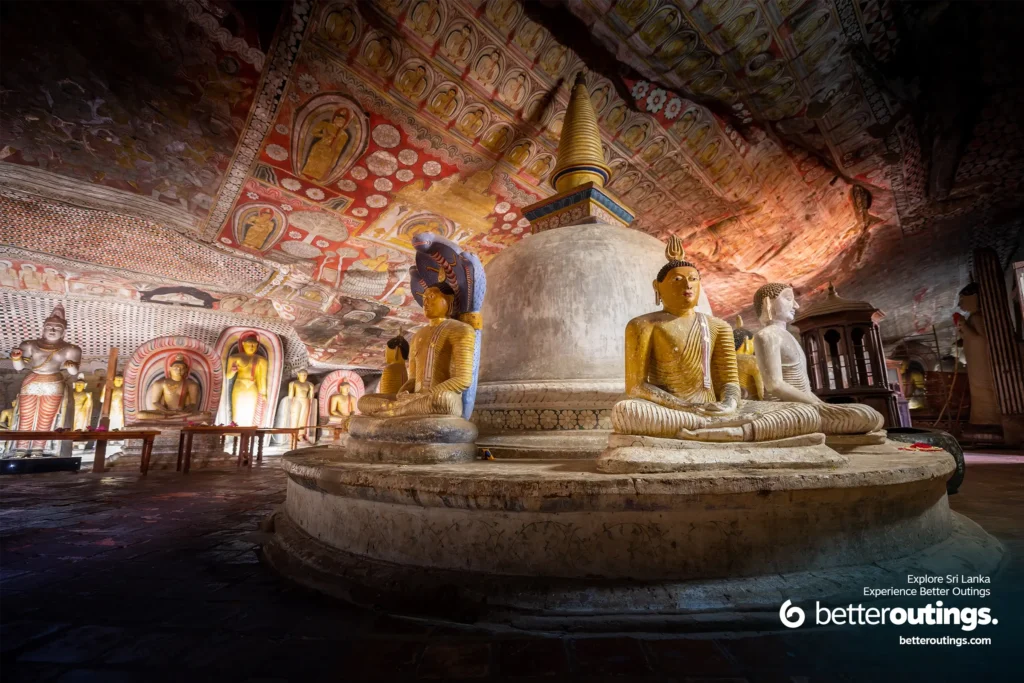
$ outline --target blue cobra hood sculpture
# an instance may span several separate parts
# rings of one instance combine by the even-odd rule
[[[480,362],[482,320],[480,314],[486,289],[486,279],[483,267],[477,256],[464,250],[453,242],[433,233],[419,233],[413,236],[413,245],[416,250],[416,263],[410,270],[411,290],[416,301],[422,306],[422,294],[429,287],[445,281],[455,292],[455,312],[452,317],[471,325],[475,331],[475,343],[471,386],[463,394],[463,417],[468,420],[472,413],[476,397]]]

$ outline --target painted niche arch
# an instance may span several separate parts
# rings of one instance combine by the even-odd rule
[[[124,388],[123,401],[126,426],[138,422],[138,411],[148,409],[142,405],[150,388],[154,382],[168,375],[170,363],[179,353],[185,356],[189,366],[189,377],[199,383],[200,397],[197,412],[215,412],[220,399],[223,379],[223,367],[216,353],[207,345],[197,339],[184,336],[165,336],[155,338],[143,344],[134,351],[124,371]]]

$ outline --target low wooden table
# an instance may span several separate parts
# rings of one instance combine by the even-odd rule
[[[124,441],[138,439],[143,441],[140,470],[142,475],[146,475],[148,471],[154,439],[162,432],[158,431],[125,430],[115,431],[39,431],[9,430],[0,432],[0,441],[105,441]]]
[[[316,428],[309,425],[309,427],[303,427],[289,428],[285,427],[277,428],[260,428],[256,430],[255,437],[257,441],[257,461],[261,463],[262,459],[264,443],[264,436],[270,434],[291,434],[291,449],[295,450],[298,446],[300,432]]]
[[[238,434],[239,438],[238,456],[237,465],[239,466],[245,461],[251,469],[252,463],[251,452],[252,440],[258,428],[254,427],[224,426],[194,425],[186,425],[181,428],[176,469],[184,474],[189,473],[191,464],[193,436],[197,434],[204,435],[216,435],[222,437]]]

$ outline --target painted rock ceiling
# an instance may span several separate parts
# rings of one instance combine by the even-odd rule
[[[581,0],[522,3],[515,0],[408,0],[230,3],[208,0],[138,3],[8,3],[4,4],[0,194],[5,219],[0,226],[0,287],[211,308],[291,323],[318,364],[380,367],[385,339],[423,323],[407,284],[414,232],[437,231],[480,255],[484,262],[530,233],[522,208],[554,192],[546,180],[552,170],[572,76],[585,69],[616,193],[639,212],[634,227],[661,238],[677,233],[701,268],[715,312],[724,316],[748,307],[753,290],[768,280],[789,280],[809,291],[852,276],[835,265],[857,265],[874,236],[895,230],[908,237],[948,221],[1020,207],[1022,172],[1019,75],[1005,73],[1001,43],[955,48],[915,43],[925,31],[957,32],[957,21],[928,5],[902,7],[880,0]],[[1001,93],[968,108],[964,84],[981,78]],[[905,55],[910,51],[949,70],[941,80]],[[1000,15],[987,12],[971,36],[998,29]]]

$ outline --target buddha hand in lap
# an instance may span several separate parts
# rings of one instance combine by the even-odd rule
[[[188,418],[208,421],[213,419],[212,413],[197,411],[200,394],[199,383],[188,378],[189,366],[185,356],[179,353],[174,359],[168,369],[168,375],[152,383],[146,395],[147,409],[138,411],[138,419],[148,421],[181,422]]]
[[[725,321],[701,313],[696,310],[701,288],[700,273],[693,264],[683,260],[684,254],[679,238],[672,237],[666,250],[668,261],[653,283],[657,301],[663,304],[663,310],[637,317],[628,323],[626,331],[626,387],[628,398],[617,403],[611,414],[615,433],[699,441],[732,442],[768,441],[820,432],[820,419],[815,408],[804,404],[741,400],[733,331]]]
[[[437,415],[463,417],[462,393],[473,383],[473,360],[475,345],[475,332],[472,326],[450,317],[455,309],[455,292],[445,281],[426,289],[422,295],[424,313],[429,319],[429,324],[417,331],[412,340],[409,364],[409,378],[395,394],[368,394],[359,399],[358,408],[361,414],[379,417]]]
[[[754,297],[754,309],[763,327],[754,335],[755,356],[763,382],[766,398],[778,401],[796,402],[813,406],[820,416],[821,431],[828,435],[865,434],[883,429],[884,417],[871,407],[863,404],[827,404],[811,392],[806,359],[802,346],[787,328],[787,324],[793,321],[799,308],[792,286],[780,283],[770,283],[759,288]]]

